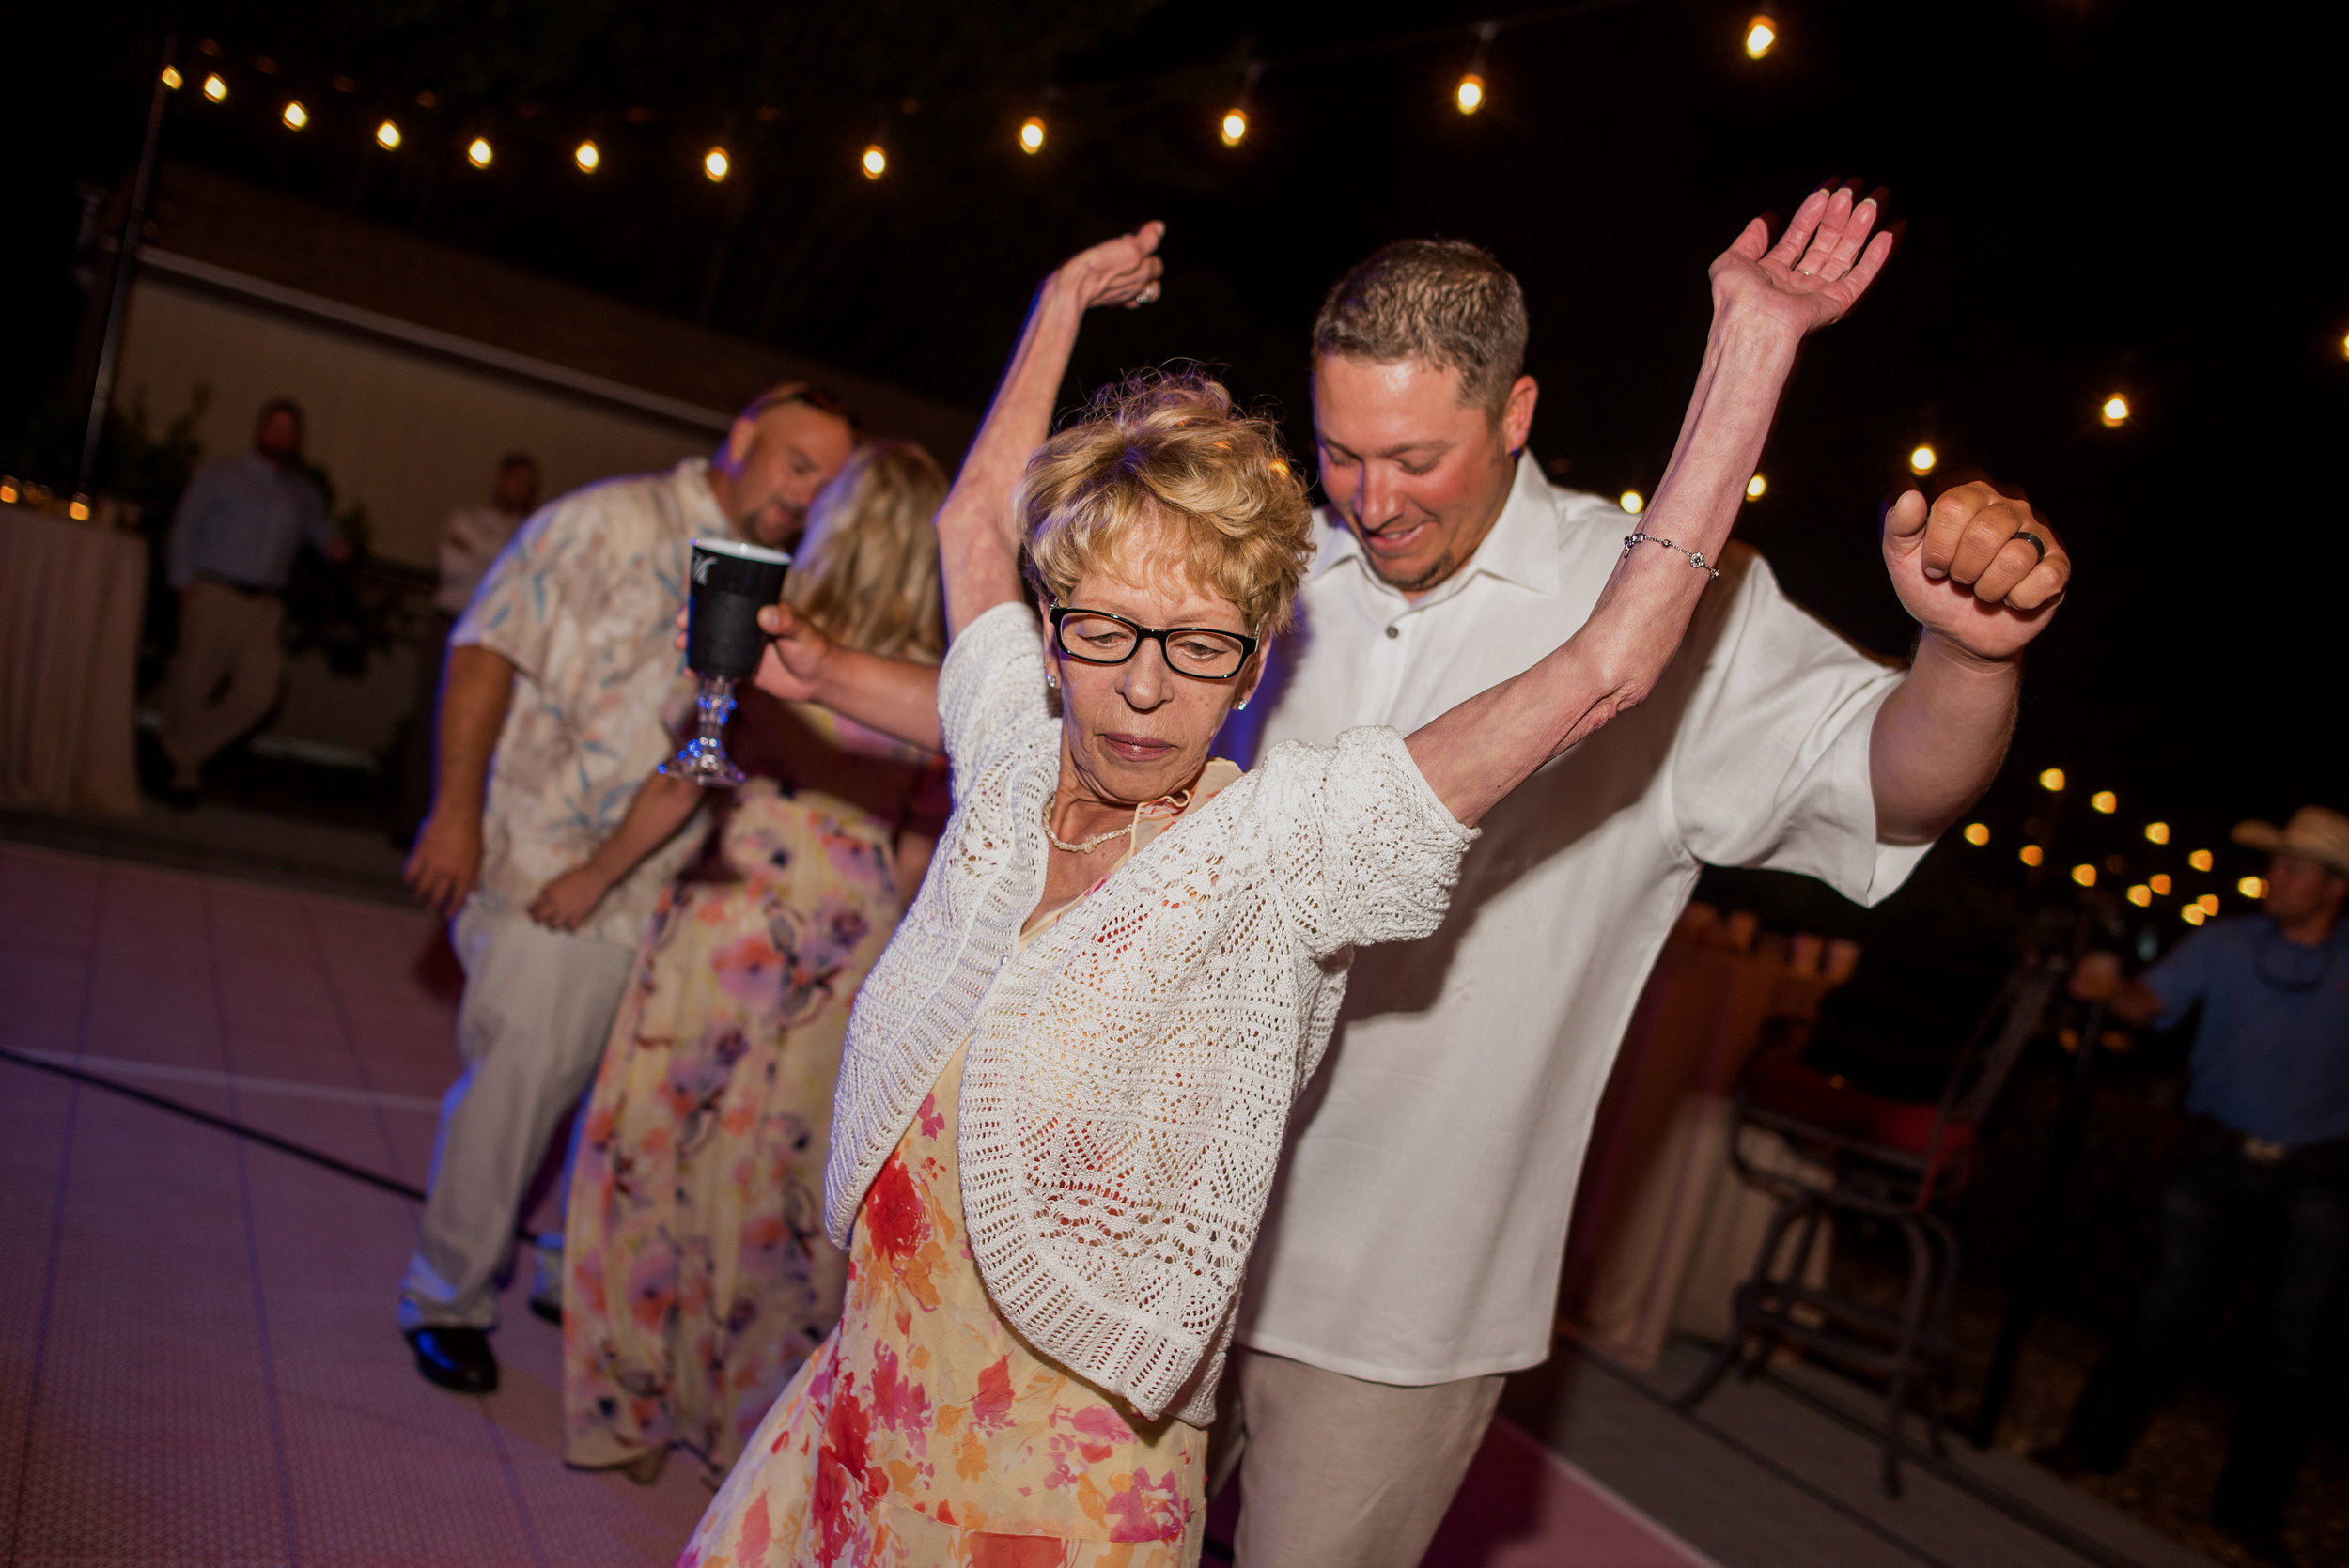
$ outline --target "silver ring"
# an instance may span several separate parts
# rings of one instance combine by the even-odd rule
[[[2044,562],[2047,548],[2045,540],[2035,534],[2026,529],[2017,531],[2013,537],[2031,544],[2037,551],[2040,560]]]

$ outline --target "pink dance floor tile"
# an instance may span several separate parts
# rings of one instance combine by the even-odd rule
[[[1496,1419],[1425,1560],[1425,1568],[1711,1568],[1709,1560],[1576,1467],[1548,1452],[1506,1420]]]

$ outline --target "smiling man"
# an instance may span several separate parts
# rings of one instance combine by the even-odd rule
[[[2021,652],[2062,594],[2070,564],[2050,530],[1985,485],[1926,501],[1912,491],[1888,514],[1881,545],[1894,588],[1921,629],[1906,669],[1870,659],[1786,599],[1758,555],[1732,546],[1674,662],[1647,702],[1551,764],[1485,819],[1440,931],[1358,968],[1328,1062],[1300,1104],[1244,1305],[1216,1463],[1245,1477],[1237,1560],[1251,1568],[1418,1563],[1491,1417],[1505,1373],[1547,1359],[1573,1190],[1600,1094],[1647,973],[1706,862],[1806,872],[1862,903],[1884,899],[1995,774],[2014,720]],[[1482,249],[1459,241],[1408,241],[1383,249],[1336,284],[1315,324],[1314,419],[1327,507],[1291,669],[1272,675],[1263,740],[1327,742],[1356,724],[1415,728],[1466,697],[1529,667],[1589,615],[1616,564],[1640,523],[1607,501],[1551,487],[1525,451],[1539,389],[1521,370],[1529,323],[1518,282]]]

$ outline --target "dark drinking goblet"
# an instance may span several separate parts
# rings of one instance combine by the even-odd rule
[[[728,540],[695,540],[692,551],[686,663],[702,679],[697,699],[698,734],[658,771],[710,787],[733,787],[746,778],[724,753],[721,734],[736,704],[732,691],[737,681],[756,675],[768,640],[756,622],[757,612],[780,599],[790,558],[786,553]]]

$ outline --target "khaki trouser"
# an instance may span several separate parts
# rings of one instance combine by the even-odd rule
[[[162,746],[173,768],[175,785],[195,787],[203,763],[261,720],[277,700],[284,661],[280,635],[284,606],[275,596],[243,593],[217,583],[199,582],[191,588],[181,607],[179,638],[163,697]]]
[[[456,1029],[465,1072],[443,1096],[440,1130],[416,1248],[401,1286],[400,1326],[492,1327],[496,1318],[496,1283],[512,1246],[520,1203],[564,1114],[578,1102],[593,1079],[636,955],[628,948],[537,925],[521,916],[490,915],[469,906],[455,922],[454,945],[467,974]]]
[[[1495,1374],[1428,1386],[1397,1386],[1357,1379],[1273,1355],[1235,1347],[1232,1366],[1219,1390],[1219,1416],[1210,1440],[1209,1475],[1216,1487],[1237,1467],[1243,1486],[1235,1546],[1237,1568],[1418,1568],[1498,1407],[1504,1378]]]

